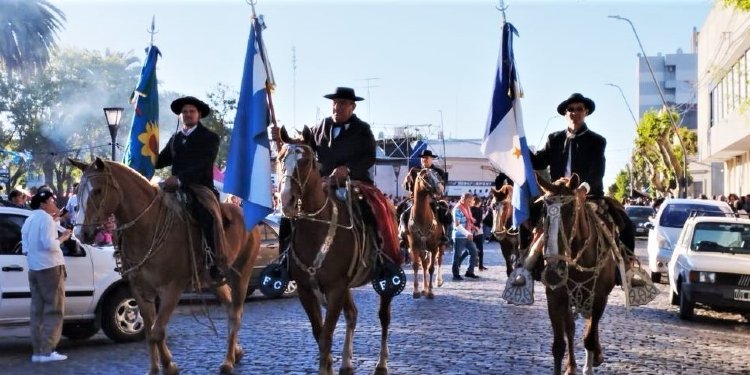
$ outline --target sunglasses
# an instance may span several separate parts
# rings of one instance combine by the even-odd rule
[[[566,112],[571,112],[569,113],[577,112],[581,112],[585,111],[585,107],[583,106],[572,106],[566,108]]]

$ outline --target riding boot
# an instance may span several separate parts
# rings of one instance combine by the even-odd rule
[[[213,193],[204,195],[202,191],[196,191],[192,189],[187,189],[192,195],[191,210],[200,227],[205,238],[207,261],[206,265],[209,269],[209,276],[214,282],[215,286],[220,286],[226,283],[227,279],[225,269],[227,268],[225,252],[226,245],[223,228],[223,222],[218,200]]]
[[[399,235],[399,244],[400,248],[408,248],[408,244],[407,231],[409,216],[409,210],[405,210],[400,214]]]
[[[543,250],[543,246],[544,236],[540,235],[531,245],[527,256],[522,263],[522,267],[530,273],[535,272],[542,254]],[[527,281],[524,276],[519,274],[512,282],[512,285],[517,287],[524,286]]]

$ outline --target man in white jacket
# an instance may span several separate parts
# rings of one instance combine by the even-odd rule
[[[60,245],[71,237],[71,231],[67,230],[58,237],[57,226],[55,220],[59,214],[54,195],[50,190],[41,190],[32,197],[30,206],[34,211],[27,219],[22,228],[22,242],[23,250],[27,255],[29,270],[28,276],[31,294],[30,323],[33,351],[32,362],[49,362],[65,360],[67,356],[58,353],[54,350],[59,342],[62,330],[64,307],[64,289],[65,271],[63,254]]]

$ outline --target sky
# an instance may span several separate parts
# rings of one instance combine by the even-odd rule
[[[278,120],[285,126],[298,129],[330,114],[332,102],[322,97],[340,86],[353,87],[366,100],[358,103],[355,114],[372,125],[374,134],[390,136],[396,127],[426,125],[422,130],[435,139],[442,125],[447,139],[477,139],[484,136],[500,44],[502,17],[497,0],[402,0],[398,1],[358,0],[257,0],[256,12],[263,15],[267,28],[263,34],[277,85],[273,96]],[[693,51],[692,41],[694,28],[699,31],[714,3],[709,0],[506,0],[506,19],[516,27],[520,36],[514,40],[516,63],[524,93],[522,101],[525,133],[530,146],[540,146],[548,133],[566,128],[565,120],[556,114],[556,105],[576,91],[596,101],[596,111],[586,119],[590,128],[607,138],[605,186],[609,186],[628,161],[636,131],[627,104],[637,113],[637,56],[641,50],[628,23],[606,17],[616,15],[631,19],[648,55]],[[147,30],[155,16],[157,33],[153,40],[162,52],[157,74],[162,89],[205,98],[220,82],[239,90],[250,25],[251,7],[243,0],[102,0],[96,1],[52,0],[66,15],[65,29],[59,35],[60,46],[129,52],[143,60],[150,36]],[[161,115],[161,124],[173,124],[172,113]],[[113,106],[128,107],[127,96]],[[617,88],[605,84],[620,85],[627,103]]]

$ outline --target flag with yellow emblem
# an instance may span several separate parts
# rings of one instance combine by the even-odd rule
[[[159,151],[159,109],[156,70],[156,65],[160,52],[158,48],[152,45],[148,50],[147,60],[142,69],[140,79],[131,97],[131,103],[135,103],[135,111],[126,149],[123,155],[123,162],[140,173],[149,180],[154,175],[154,168]]]

